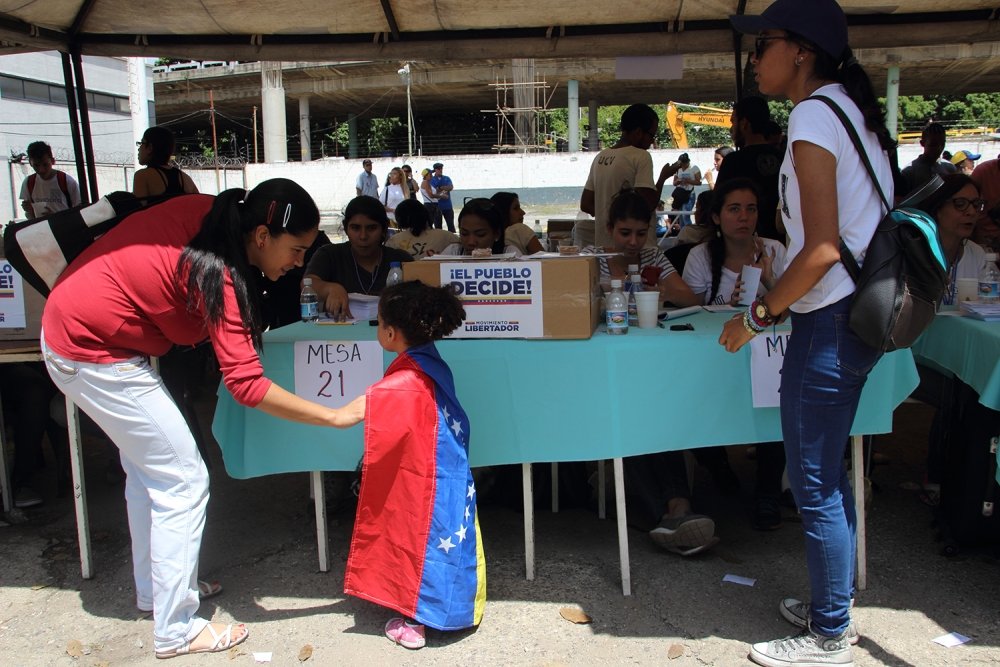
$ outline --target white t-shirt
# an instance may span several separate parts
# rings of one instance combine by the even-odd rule
[[[390,220],[395,220],[394,210],[405,198],[401,184],[390,184],[383,189],[380,199],[387,209],[393,209],[393,211],[387,211],[387,215]]]
[[[440,253],[450,245],[459,241],[459,237],[455,234],[446,230],[433,228],[427,228],[419,237],[414,235],[409,229],[399,231],[386,241],[386,246],[409,252],[415,260],[423,258],[429,249],[436,253]]]
[[[789,118],[788,145],[780,171],[779,184],[780,209],[789,240],[786,263],[791,263],[804,246],[804,232],[799,186],[794,167],[792,148],[796,141],[806,141],[829,151],[836,159],[836,177],[840,234],[860,264],[875,230],[885,211],[880,198],[854,145],[838,117],[824,102],[817,100],[804,100],[794,107]],[[888,157],[878,143],[876,136],[865,128],[862,114],[840,84],[829,84],[818,89],[812,94],[828,96],[843,109],[858,132],[888,202],[893,202],[894,190]],[[841,262],[837,262],[810,291],[791,306],[794,312],[809,312],[832,304],[855,292],[854,283]]]
[[[592,163],[585,189],[593,191],[595,204],[594,243],[598,246],[610,245],[610,237],[607,227],[610,206],[613,198],[625,187],[655,189],[652,159],[648,151],[631,146],[601,150]],[[655,217],[651,221],[649,235],[655,240]]]
[[[977,280],[986,263],[986,253],[985,248],[968,239],[964,245],[962,255],[958,262],[949,272],[947,287],[941,303],[945,305],[951,305],[955,303],[957,279],[972,279]]]
[[[533,230],[523,223],[516,223],[506,228],[504,234],[504,240],[507,245],[511,245],[517,248],[521,254],[528,254],[528,244],[532,238],[536,238]]]
[[[427,190],[429,190],[431,194],[436,194],[436,190],[430,185],[430,179],[423,181],[419,189],[419,193],[422,203],[427,204],[436,204],[437,200],[427,195]],[[426,191],[423,186],[426,184]]]
[[[59,186],[58,177],[54,169],[50,178],[46,180],[34,173],[34,187],[31,193],[28,192],[28,184],[31,179],[31,174],[22,181],[19,199],[23,201],[30,200],[36,218],[70,208],[66,195]],[[68,191],[71,205],[76,206],[82,202],[78,184],[72,176],[66,173],[66,187]]]
[[[688,168],[679,170],[675,175],[675,183],[677,183],[677,187],[690,191],[694,189],[695,185],[693,181],[700,179],[701,175],[700,169],[696,165],[692,165]],[[681,180],[685,180],[685,182],[680,182]]]
[[[708,243],[703,243],[690,250],[684,268],[683,279],[695,294],[704,294],[705,304],[709,304],[709,299],[711,295],[712,279],[711,261]],[[729,304],[739,274],[723,266],[721,273],[718,291],[715,298],[711,303],[718,304]],[[768,254],[774,253],[773,270],[776,279],[780,278],[785,262],[785,247],[780,243],[770,239],[762,238],[764,245],[764,251]],[[758,289],[757,296],[761,296],[767,292],[762,282]]]
[[[454,256],[461,256],[466,254],[464,247],[461,243],[453,243],[445,248],[440,254]],[[514,245],[507,245],[504,250],[504,254],[510,254],[516,257],[520,257],[522,254]]]

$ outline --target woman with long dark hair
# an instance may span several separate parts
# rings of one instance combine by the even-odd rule
[[[161,126],[153,126],[145,131],[137,151],[138,162],[146,168],[137,170],[133,178],[133,194],[140,198],[161,195],[196,194],[198,190],[191,178],[176,166],[171,164],[175,146],[174,136],[170,130]]]
[[[504,225],[504,235],[505,243],[516,247],[521,254],[529,255],[544,251],[543,247],[533,230],[524,223],[525,212],[522,208],[517,194],[512,192],[495,192],[490,199],[496,206]]]
[[[264,376],[259,358],[262,330],[255,279],[262,274],[273,280],[302,263],[304,254],[318,233],[319,215],[315,203],[301,187],[286,179],[271,179],[250,190],[228,190],[215,197],[204,195],[181,196],[132,214],[86,249],[61,275],[45,305],[41,346],[49,373],[58,387],[94,420],[119,448],[127,476],[126,495],[138,608],[154,613],[154,651],[160,659],[191,653],[222,651],[245,640],[249,631],[241,624],[210,623],[195,614],[200,606],[197,567],[209,490],[208,472],[187,423],[148,359],[165,353],[172,345],[193,345],[207,338],[212,342],[227,388],[237,401],[281,418],[318,425],[347,427],[363,419],[364,398],[338,411],[306,400],[277,386]]]
[[[781,419],[790,485],[802,518],[812,598],[809,602],[786,597],[778,607],[785,619],[802,629],[799,636],[752,645],[749,658],[762,665],[853,664],[851,644],[858,636],[851,620],[856,544],[856,518],[853,495],[844,465],[845,449],[865,381],[882,353],[857,337],[847,324],[855,284],[840,261],[839,238],[860,262],[884,212],[879,189],[891,203],[894,193],[893,169],[888,152],[895,149],[869,78],[849,48],[846,16],[835,0],[777,0],[759,16],[733,16],[731,21],[736,30],[757,35],[752,61],[761,94],[788,98],[794,105],[788,124],[788,144],[780,172],[780,209],[789,240],[786,269],[771,291],[753,302],[748,311],[726,323],[719,342],[734,352],[791,310],[792,332],[784,357],[780,393]],[[816,95],[827,97],[844,112],[857,133],[878,180],[874,183],[839,116]]]
[[[407,200],[399,204],[395,211],[396,221],[400,231],[392,235],[384,245],[388,248],[394,248],[408,252],[415,260],[441,252],[448,246],[459,241],[459,237],[452,232],[433,227],[431,217],[427,207],[415,200]]]

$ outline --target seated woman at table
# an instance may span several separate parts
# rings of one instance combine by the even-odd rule
[[[543,252],[544,248],[532,229],[524,223],[525,212],[521,207],[518,194],[510,192],[497,192],[489,198],[497,207],[504,224],[504,239],[506,244],[515,246],[523,256]]]
[[[397,224],[401,231],[394,234],[385,244],[387,248],[394,248],[408,252],[414,260],[422,259],[425,255],[439,253],[451,244],[459,242],[459,237],[451,231],[433,228],[430,214],[427,208],[419,202],[411,199],[400,203],[397,207],[395,212]]]
[[[365,442],[362,478],[353,533],[344,578],[344,592],[392,609],[404,616],[390,619],[383,630],[388,638],[408,649],[419,649],[425,645],[425,625],[444,632],[479,626],[486,600],[485,562],[477,510],[477,490],[469,464],[470,420],[457,397],[453,374],[433,344],[459,327],[466,314],[451,286],[433,287],[414,280],[387,287],[379,301],[378,340],[384,349],[397,355],[381,380],[367,389],[365,400]]]
[[[344,212],[344,229],[348,238],[346,242],[323,246],[316,251],[306,268],[305,277],[311,278],[321,305],[330,316],[339,319],[353,318],[349,306],[349,292],[367,295],[378,295],[384,287],[391,262],[412,262],[412,256],[406,251],[384,246],[390,224],[384,206],[377,199],[363,195],[350,200]]]
[[[785,248],[780,242],[756,236],[758,196],[756,186],[748,179],[731,179],[716,187],[712,194],[711,217],[714,229],[713,237],[692,249],[688,255],[683,274],[683,279],[703,304],[735,305],[742,299],[742,281],[740,277],[743,267],[749,265],[762,270],[757,296],[765,295],[780,275],[784,264]]]
[[[980,197],[979,189],[968,175],[956,173],[944,176],[942,185],[919,204],[919,208],[935,218],[948,267],[948,282],[942,301],[943,305],[954,305],[956,301],[957,282],[960,278],[977,280],[986,262],[984,249],[970,239],[979,216],[985,208],[985,202]],[[947,411],[951,409],[954,387],[953,378],[929,366],[918,361],[917,368],[921,382],[912,397],[934,407],[935,411],[929,434],[926,479],[919,497],[926,505],[935,506],[939,503],[941,474],[944,464],[945,424],[948,418]]]
[[[191,346],[207,338],[212,342],[226,386],[237,401],[283,419],[321,426],[345,427],[358,423],[364,415],[363,397],[338,410],[297,397],[265,378],[258,354],[263,342],[255,280],[262,273],[273,280],[298,264],[318,233],[319,211],[307,192],[289,179],[270,179],[248,192],[236,188],[217,195],[183,195],[129,216],[83,251],[62,273],[45,305],[41,346],[47,369],[55,384],[102,428],[119,448],[126,473],[126,495],[138,608],[153,612],[154,650],[157,658],[226,650],[249,637],[245,625],[213,623],[199,617],[198,561],[209,493],[208,471],[184,418],[148,359],[178,345]]]
[[[609,284],[612,279],[626,280],[629,265],[638,265],[646,290],[656,289],[660,291],[662,301],[668,301],[677,306],[697,305],[699,300],[677,273],[673,266],[659,248],[646,246],[649,224],[652,213],[644,197],[634,190],[626,189],[614,197],[610,206],[607,226],[613,246],[606,247],[587,246],[581,250],[581,254],[617,253],[613,257],[599,257],[600,279],[602,284]]]
[[[933,216],[937,223],[939,236],[949,269],[947,286],[942,303],[946,305],[956,304],[956,286],[959,279],[977,279],[986,264],[986,252],[984,248],[971,240],[977,220],[985,209],[985,203],[975,182],[966,174],[957,173],[944,176],[942,185],[917,206]]]
[[[489,199],[483,198],[474,198],[466,202],[459,215],[459,228],[460,242],[452,244],[445,248],[441,254],[450,255],[485,256],[503,254],[522,255],[517,247],[505,243],[503,220],[498,206]]]
[[[711,219],[715,232],[710,240],[695,247],[689,252],[682,277],[703,304],[736,305],[742,298],[741,270],[746,264],[761,269],[761,280],[757,295],[764,295],[782,273],[786,248],[778,242],[756,236],[758,196],[756,186],[748,179],[730,179],[717,186],[712,192]],[[785,463],[783,446],[780,441],[757,444],[757,472],[755,497],[751,516],[754,529],[773,530],[781,525],[781,479]],[[695,449],[697,461],[710,470],[717,486],[725,493],[738,492],[738,482],[730,467],[724,447]]]

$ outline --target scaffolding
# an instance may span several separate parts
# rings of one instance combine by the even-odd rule
[[[535,80],[535,59],[511,59],[511,80],[504,74],[502,78],[497,74],[495,82],[488,85],[496,91],[496,110],[482,110],[483,114],[495,111],[497,118],[497,141],[492,148],[497,152],[547,152],[555,149],[547,131],[547,92],[549,88],[545,80]]]

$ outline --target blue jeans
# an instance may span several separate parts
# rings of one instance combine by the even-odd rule
[[[863,342],[849,329],[848,319],[851,296],[812,312],[792,315],[792,331],[783,364],[780,395],[782,427],[791,489],[802,516],[811,589],[811,618],[813,630],[824,636],[838,636],[847,629],[855,573],[856,519],[853,495],[844,464],[844,453],[863,387],[870,371],[882,354]]]

